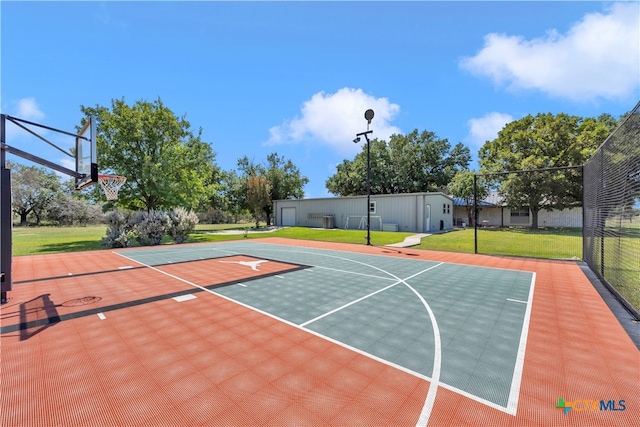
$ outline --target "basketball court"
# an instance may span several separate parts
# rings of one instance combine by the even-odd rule
[[[266,238],[255,240],[15,257],[11,300],[1,308],[2,380],[0,396],[2,425],[574,425],[636,425],[640,416],[638,392],[639,352],[576,263]]]

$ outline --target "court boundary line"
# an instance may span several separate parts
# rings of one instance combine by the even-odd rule
[[[523,323],[515,366],[510,389],[509,398],[507,404],[507,409],[511,415],[515,416],[517,414],[517,410],[519,399],[526,352],[526,347],[528,339],[529,327],[531,315],[536,277],[536,272],[532,272],[531,280],[525,315],[523,319]]]

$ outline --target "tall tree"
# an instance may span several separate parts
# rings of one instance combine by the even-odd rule
[[[263,210],[265,210],[267,226],[271,225],[271,218],[273,211],[273,206],[271,201],[275,200],[292,199],[299,199],[304,197],[304,187],[309,181],[308,177],[301,175],[299,170],[290,159],[288,160],[274,152],[268,155],[265,176],[269,183],[269,201]]]
[[[419,133],[417,129],[406,135],[392,135],[388,143],[382,140],[374,139],[370,141],[370,181],[372,194],[389,194],[434,191],[444,188],[458,171],[467,169],[471,158],[469,149],[459,142],[452,148],[447,139],[440,139],[435,133],[424,131]],[[366,194],[367,146],[363,145],[362,151],[355,156],[354,160],[345,160],[337,166],[337,172],[326,181],[326,188],[332,193],[340,196],[359,195]]]
[[[479,163],[484,172],[502,173],[512,171],[573,166],[580,166],[591,157],[597,148],[606,138],[610,131],[611,124],[607,117],[602,116],[602,121],[592,118],[583,118],[562,113],[555,116],[548,113],[534,116],[530,115],[506,125],[493,141],[487,141],[481,148],[479,154]],[[582,186],[581,173],[577,169],[559,173],[539,173],[496,175],[496,180],[500,186],[500,192],[509,208],[530,208],[532,216],[532,229],[538,229],[538,215],[541,210],[562,209],[578,205],[581,199]]]
[[[268,155],[266,165],[249,160],[247,156],[238,159],[238,169],[240,172],[238,187],[234,193],[241,204],[242,199],[236,195],[246,194],[247,181],[250,177],[257,176],[261,176],[265,178],[269,185],[269,197],[268,201],[263,208],[266,218],[267,225],[271,225],[271,217],[273,212],[272,201],[285,199],[300,198],[304,197],[304,187],[309,181],[306,176],[301,175],[300,171],[290,159],[288,160],[274,152]],[[249,207],[246,203],[245,207]]]
[[[130,106],[122,99],[112,100],[110,109],[102,106],[90,107],[81,106],[81,111],[87,115],[96,115],[98,119],[97,147],[98,151],[98,165],[101,170],[125,176],[128,180],[120,190],[117,205],[131,209],[165,209],[180,206],[190,209],[195,208],[209,199],[215,191],[215,182],[218,178],[218,168],[215,163],[215,154],[209,144],[201,140],[202,128],[195,135],[185,117],[178,117],[158,98],[154,103],[141,100]]]
[[[247,203],[253,214],[256,222],[256,228],[259,228],[259,222],[265,212],[265,208],[271,201],[269,196],[270,190],[270,186],[266,177],[257,175],[249,177],[247,181]]]
[[[12,193],[12,208],[13,212],[20,216],[20,225],[23,226],[27,225],[27,220],[30,213],[34,216],[38,225],[50,202],[61,192],[61,186],[57,176],[54,172],[49,172],[43,168],[35,166],[27,166],[17,163],[12,163],[7,165],[11,171],[12,177],[11,181]]]

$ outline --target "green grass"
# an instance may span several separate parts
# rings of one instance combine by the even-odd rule
[[[551,259],[582,259],[582,238],[580,229],[553,229],[533,231],[528,229],[514,228],[498,228],[494,229],[478,229],[478,253]],[[422,239],[421,244],[414,248],[455,252],[474,253],[474,229],[467,229],[432,235]]]
[[[196,233],[201,232],[228,230],[240,229],[249,228],[254,228],[256,223],[248,223],[226,224],[203,224],[201,223],[196,225],[195,231]]]
[[[93,250],[102,249],[100,245],[100,241],[106,234],[106,225],[99,225],[95,226],[77,227],[13,227],[13,256],[25,255]]]

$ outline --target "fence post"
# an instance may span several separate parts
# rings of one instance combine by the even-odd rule
[[[478,219],[477,196],[477,174],[474,174],[474,182],[473,186],[474,198],[474,254],[478,254],[477,239],[477,227]]]

